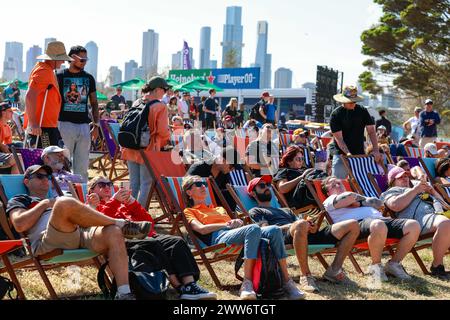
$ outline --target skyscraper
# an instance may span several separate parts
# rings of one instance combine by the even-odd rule
[[[143,33],[143,38],[142,61],[142,65],[144,69],[146,77],[157,74],[158,62],[158,53],[159,35],[154,30],[150,29]]]
[[[138,68],[138,64],[136,61],[132,60],[131,60],[125,63],[125,75],[123,80],[126,81],[130,80],[134,78],[133,71]]]
[[[52,37],[48,38],[45,38],[44,48],[43,51],[45,52],[46,49],[49,42],[56,41],[57,41],[57,39]],[[66,50],[68,49],[67,47]]]
[[[257,45],[255,63],[253,66],[260,67],[260,88],[271,88],[271,55],[267,54],[268,32],[268,25],[267,21],[258,21],[257,26]]]
[[[292,72],[290,69],[284,68],[280,68],[276,70],[275,75],[275,82],[274,87],[277,88],[292,88]]]
[[[26,71],[25,78],[28,78],[37,61],[36,57],[42,54],[42,49],[38,45],[34,45],[32,48],[31,46],[27,52],[26,59]]]
[[[117,84],[122,82],[122,71],[116,66],[112,66],[109,68],[108,75],[106,80],[106,84],[110,86]]]
[[[23,44],[18,42],[5,42],[5,54],[3,68],[3,78],[8,80],[12,80],[17,78],[23,80]]]
[[[210,56],[211,34],[211,27],[202,27],[201,30],[200,42],[200,46],[199,63],[200,63],[199,68],[202,69],[210,68]]]
[[[241,23],[242,11],[242,7],[233,6],[227,7],[226,16],[226,23],[223,29],[223,40],[221,44],[223,48],[222,51],[222,67],[241,67],[242,61],[242,47],[244,46],[243,41],[243,27]]]
[[[98,61],[98,47],[96,43],[92,41],[89,41],[85,46],[89,59],[85,67],[86,72],[90,73],[96,79],[97,79]]]

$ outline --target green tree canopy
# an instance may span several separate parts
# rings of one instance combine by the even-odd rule
[[[362,33],[361,38],[363,43],[362,54],[372,57],[362,64],[369,69],[362,73],[359,78],[363,89],[375,94],[382,92],[382,80],[391,80],[394,87],[408,96],[418,98],[431,97],[436,101],[435,105],[443,108],[449,104],[450,82],[450,57],[449,53],[450,43],[450,0],[374,0],[374,2],[382,6],[383,14],[378,23]]]

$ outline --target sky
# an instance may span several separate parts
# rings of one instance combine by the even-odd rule
[[[267,21],[269,26],[268,53],[272,54],[272,73],[281,67],[293,70],[293,87],[299,87],[306,82],[316,82],[316,65],[325,65],[344,72],[344,84],[355,84],[360,73],[364,71],[362,63],[367,57],[361,54],[360,33],[378,21],[382,9],[371,0],[280,0],[276,1],[264,0],[231,1],[219,0],[171,0],[167,1],[141,0],[126,1],[112,0],[79,0],[75,1],[61,0],[22,0],[2,2],[2,13],[2,26],[9,26],[0,35],[0,60],[4,59],[5,42],[10,41],[22,42],[24,46],[24,69],[26,65],[26,52],[32,45],[38,45],[43,48],[45,38],[52,37],[64,42],[67,50],[74,45],[84,45],[90,41],[96,42],[99,48],[98,81],[104,81],[110,66],[117,66],[124,72],[124,63],[132,59],[141,64],[142,50],[142,32],[152,29],[159,33],[159,71],[171,66],[171,55],[182,49],[184,39],[192,47],[196,67],[199,62],[200,29],[203,25],[212,27],[211,42],[211,59],[217,59],[220,68],[222,57],[222,49],[221,45],[227,6],[242,6],[243,39],[244,45],[242,67],[249,67],[255,60],[257,36],[256,32],[257,22],[263,20]],[[4,64],[0,64],[1,71]]]

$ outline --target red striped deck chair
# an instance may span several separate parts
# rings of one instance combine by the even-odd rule
[[[240,245],[231,245],[221,244],[210,246],[208,246],[201,241],[191,227],[184,215],[183,211],[186,207],[185,205],[186,201],[183,196],[181,186],[183,177],[163,177],[162,181],[168,191],[169,189],[172,194],[171,198],[173,202],[174,207],[177,207],[178,217],[182,217],[181,218],[188,234],[194,245],[195,249],[193,252],[194,257],[200,256],[199,263],[203,263],[207,269],[216,286],[219,288],[225,288],[226,286],[222,285],[218,277],[211,264],[215,262],[237,257],[243,247]],[[207,184],[207,203],[216,206],[218,205],[214,196],[213,188],[218,188],[210,179],[205,178],[203,179]],[[234,219],[235,215],[231,212],[227,210],[230,217]],[[209,257],[206,255],[212,255]]]
[[[417,158],[424,157],[425,155],[423,149],[419,148],[411,147],[406,146],[408,147],[405,147],[407,153],[409,157]]]
[[[14,285],[17,292],[18,299],[25,300],[26,298],[24,293],[10,260],[9,259],[8,254],[13,252],[21,248],[25,248],[26,244],[23,238],[19,240],[4,240],[0,241],[0,256],[3,262],[4,267],[0,269],[0,274],[6,271]],[[14,297],[9,297],[12,298]]]

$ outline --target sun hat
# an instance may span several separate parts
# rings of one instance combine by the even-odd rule
[[[58,41],[51,41],[53,42],[49,42],[45,51],[45,54],[37,56],[36,59],[48,60],[59,61],[73,61],[73,59],[67,55],[65,47],[63,42]]]
[[[364,99],[363,97],[358,95],[358,91],[357,87],[353,86],[345,86],[342,93],[334,95],[333,97],[335,101],[342,103],[349,103],[363,101]]]

